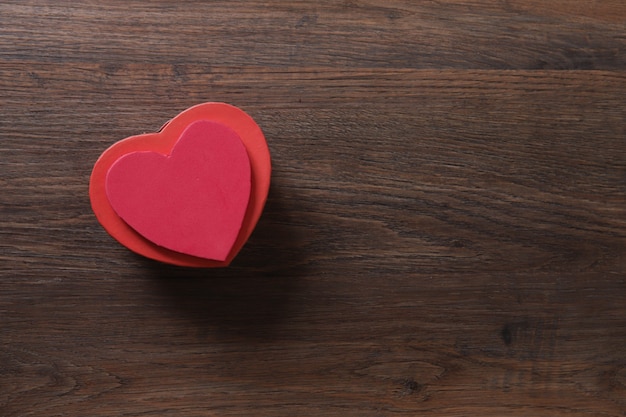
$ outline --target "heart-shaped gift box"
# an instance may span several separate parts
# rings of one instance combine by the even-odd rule
[[[152,259],[181,266],[206,267],[227,266],[245,244],[261,216],[269,189],[271,172],[270,153],[262,131],[250,116],[236,107],[223,103],[203,103],[185,110],[165,125],[159,132],[132,136],[115,143],[102,154],[94,166],[90,181],[90,197],[93,210],[98,220],[109,234],[132,251]]]

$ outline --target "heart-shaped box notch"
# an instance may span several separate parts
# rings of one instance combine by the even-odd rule
[[[204,103],[186,110],[167,123],[160,132],[133,136],[115,143],[100,156],[93,169],[90,182],[90,197],[93,210],[98,220],[109,234],[132,251],[155,260],[181,266],[204,267],[219,267],[228,265],[247,241],[260,217],[269,191],[271,166],[269,150],[262,131],[250,116],[236,107],[222,103]]]

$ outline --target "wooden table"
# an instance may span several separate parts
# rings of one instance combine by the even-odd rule
[[[225,2],[11,1],[0,4],[0,416],[626,416],[626,4],[621,0],[489,1],[255,1]],[[207,100],[234,103],[254,117],[265,133],[273,156],[272,186],[264,215],[250,241],[229,269],[198,270],[165,266],[133,254],[108,236],[91,213],[87,183],[95,160],[104,149],[126,136],[153,131],[185,108]]]

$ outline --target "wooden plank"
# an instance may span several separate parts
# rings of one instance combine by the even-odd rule
[[[405,68],[556,69],[622,69],[626,62],[625,3],[620,0],[593,2],[585,0],[542,2],[533,0],[413,2],[405,0],[377,1],[307,1],[285,2],[275,1],[217,2],[189,1],[178,4],[167,1],[153,1],[128,7],[127,3],[90,1],[68,4],[50,1],[11,1],[0,4],[0,38],[0,54],[4,60],[36,59],[47,62],[102,62],[114,67],[122,63],[200,64],[219,66],[315,66]]]
[[[359,70],[315,69],[286,70],[182,67],[186,78],[179,80],[169,64],[123,64],[110,74],[101,64],[4,64],[0,68],[0,92],[3,116],[0,222],[2,359],[4,415],[71,413],[97,415],[239,415],[253,409],[259,415],[503,415],[619,415],[624,410],[626,319],[624,312],[625,195],[624,78],[623,72],[555,71]],[[274,158],[273,187],[261,225],[231,269],[196,271],[165,267],[133,256],[110,239],[91,215],[86,193],[89,171],[98,153],[122,136],[155,128],[188,104],[212,97],[238,103],[255,117],[266,133]]]

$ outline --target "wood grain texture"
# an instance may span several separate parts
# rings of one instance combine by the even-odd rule
[[[103,416],[417,416],[626,416],[626,108],[626,8],[622,1],[414,1],[218,2],[2,2],[0,10],[0,416],[80,415]],[[97,157],[110,144],[129,135],[153,131],[184,108],[207,100],[233,103],[251,114],[266,133],[273,157],[273,180],[266,210],[252,238],[229,269],[193,270],[161,265],[134,255],[109,238],[92,216],[87,193],[89,173]]]

